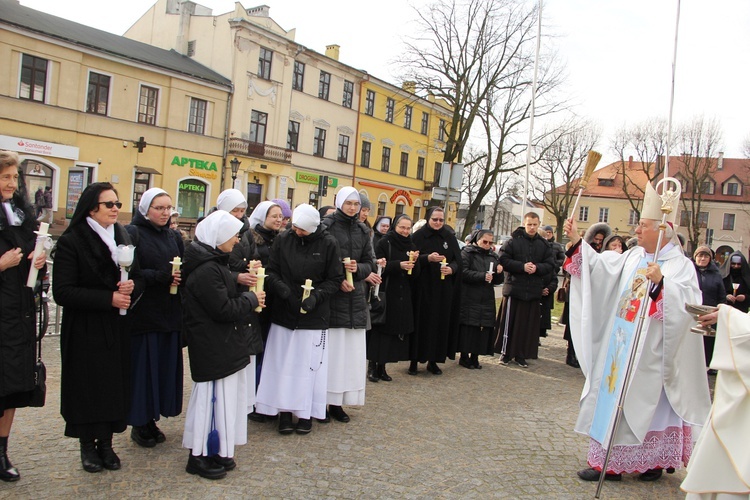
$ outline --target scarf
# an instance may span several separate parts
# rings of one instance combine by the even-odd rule
[[[111,257],[115,265],[119,267],[117,251],[117,244],[115,240],[115,233],[114,224],[110,225],[106,229],[93,219],[90,217],[86,217],[86,221],[91,228],[100,238],[110,250]]]

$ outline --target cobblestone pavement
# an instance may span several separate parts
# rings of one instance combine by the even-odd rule
[[[596,484],[579,481],[575,472],[585,466],[588,439],[572,432],[583,378],[579,371],[564,365],[565,349],[561,328],[556,325],[548,338],[544,339],[539,360],[531,361],[529,369],[499,365],[498,358],[480,357],[484,370],[466,370],[450,360],[443,367],[443,376],[430,375],[421,364],[418,376],[407,376],[407,362],[389,367],[393,382],[368,383],[366,406],[346,408],[353,419],[348,423],[313,424],[312,434],[280,436],[272,423],[249,423],[249,444],[236,449],[237,468],[220,481],[210,481],[185,473],[188,451],[181,448],[183,417],[164,419],[159,423],[168,440],[152,449],[141,448],[131,441],[128,432],[115,436],[114,445],[123,463],[122,470],[90,474],[82,471],[77,441],[63,436],[64,423],[59,413],[60,350],[58,336],[44,339],[44,358],[48,368],[48,401],[43,409],[18,409],[9,444],[10,458],[23,475],[19,483],[0,483],[0,496],[7,498],[245,498],[249,497],[294,498],[593,498]],[[602,498],[683,498],[678,486],[684,477],[684,470],[647,484],[628,474],[620,483],[605,482]],[[184,408],[192,385],[186,372]]]

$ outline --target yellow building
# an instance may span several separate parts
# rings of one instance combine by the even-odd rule
[[[85,186],[95,181],[109,181],[115,186],[123,205],[121,220],[128,221],[143,192],[150,187],[161,187],[172,195],[175,204],[186,219],[196,218],[206,213],[220,192],[225,139],[225,122],[231,86],[228,79],[188,58],[27,8],[13,2],[1,2],[0,7],[0,52],[6,68],[6,77],[0,80],[0,148],[18,151],[27,170],[30,194],[43,185],[52,186],[55,222],[62,223],[71,216],[78,198]]]

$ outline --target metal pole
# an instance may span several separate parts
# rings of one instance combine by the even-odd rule
[[[538,7],[537,38],[533,78],[529,128],[529,132],[527,144],[524,189],[522,202],[523,206],[521,216],[523,222],[523,216],[527,210],[527,200],[529,185],[529,174],[531,158],[531,148],[533,136],[533,131],[535,112],[535,103],[538,84],[538,72],[539,58],[541,39],[542,11],[542,0],[539,0]]]

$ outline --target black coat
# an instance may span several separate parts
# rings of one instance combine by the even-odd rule
[[[406,270],[401,269],[400,262],[409,260],[406,252],[389,243],[390,236],[383,234],[375,250],[377,259],[384,258],[388,261],[381,275],[385,284],[381,284],[381,292],[384,288],[386,295],[386,324],[372,327],[382,334],[404,337],[414,332],[414,309],[412,301],[412,287],[416,284],[420,271],[418,260],[412,271],[412,275],[408,275]]]
[[[84,424],[122,420],[126,419],[131,401],[130,386],[130,328],[132,314],[122,315],[112,305],[112,298],[120,278],[119,268],[112,260],[110,250],[97,234],[84,221],[67,230],[57,241],[52,284],[56,304],[63,307],[60,342],[62,366],[61,383],[61,413],[68,424]],[[143,285],[139,277],[136,258],[129,274],[135,285],[130,307],[142,293]],[[119,224],[115,224],[115,241],[119,244],[130,244],[128,232]]]
[[[271,312],[273,323],[289,329],[325,329],[329,328],[330,310],[330,298],[338,289],[344,278],[343,270],[336,240],[320,225],[315,232],[302,238],[298,237],[292,229],[285,230],[274,240],[267,271],[266,290],[273,295],[274,304]],[[314,288],[311,293],[316,305],[312,310],[304,314],[300,312],[303,289],[306,279],[310,279]]]
[[[125,227],[135,247],[141,277],[145,288],[137,304],[132,307],[131,332],[135,334],[154,332],[176,332],[181,330],[181,304],[179,293],[172,296],[169,292],[172,281],[172,260],[176,257],[183,257],[184,245],[181,239],[169,226],[156,227],[138,211],[130,225]]]
[[[184,287],[182,292],[183,308],[183,331],[189,355],[192,379],[196,382],[204,382],[224,378],[242,369],[250,363],[251,346],[260,342],[259,334],[254,338],[255,329],[246,327],[258,319],[253,309],[258,306],[257,297],[249,292],[241,293],[228,266],[229,255],[195,240],[186,248],[183,270]]]
[[[512,234],[512,238],[503,245],[500,255],[500,262],[503,266],[505,274],[505,283],[503,287],[503,295],[525,301],[538,300],[542,297],[542,290],[549,281],[549,275],[554,272],[554,258],[550,244],[537,233],[532,237],[527,234],[524,228],[520,227]],[[529,274],[524,271],[524,265],[529,262],[535,263],[537,269],[533,274]]]
[[[712,261],[704,268],[700,268],[696,265],[696,270],[699,284],[702,294],[702,305],[715,306],[726,303],[726,295],[725,286],[720,274],[718,266]]]
[[[462,270],[461,305],[460,324],[481,327],[495,327],[496,310],[494,286],[502,283],[504,274],[494,272],[499,262],[499,256],[492,252],[473,245],[467,245],[462,250]],[[490,284],[485,279],[488,268],[492,262],[493,280]]]
[[[329,328],[367,328],[369,310],[367,304],[367,296],[368,284],[363,280],[377,270],[372,246],[369,229],[355,217],[348,217],[339,210],[337,211],[325,217],[321,223],[336,240],[339,247],[339,253],[342,258],[348,257],[357,262],[357,272],[353,274],[354,288],[353,292],[344,292],[339,289],[331,299],[330,321]]]

